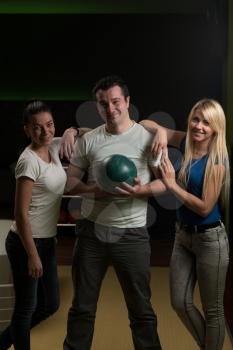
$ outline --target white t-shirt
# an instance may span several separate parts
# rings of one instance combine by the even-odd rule
[[[105,124],[87,133],[82,137],[77,140],[74,154],[71,160],[72,164],[88,171],[88,183],[94,182],[98,181],[99,168],[114,154],[121,154],[126,156],[132,160],[135,164],[137,169],[137,175],[141,180],[142,184],[150,182],[151,174],[149,167],[154,165],[154,160],[150,158],[150,148],[153,137],[153,135],[146,130],[140,125],[136,123],[132,127],[122,134],[114,135],[106,132]],[[100,199],[88,198],[83,197],[81,212],[83,217],[88,218],[90,221],[107,226],[113,226],[121,228],[138,227],[146,226],[147,198],[124,198],[115,196],[113,197],[105,197]]]
[[[61,199],[66,181],[66,174],[62,166],[59,158],[60,138],[55,138],[49,148],[51,158],[51,162],[47,163],[40,158],[35,152],[28,147],[24,150],[20,156],[15,169],[15,177],[17,179],[23,176],[30,178],[34,181],[31,200],[29,210],[29,219],[32,231],[32,236],[35,238],[46,238],[56,236],[56,227],[58,219]],[[18,233],[16,222],[12,224],[11,230]]]

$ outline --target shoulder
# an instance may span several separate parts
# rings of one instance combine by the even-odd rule
[[[154,136],[154,134],[143,127],[141,124],[135,123],[135,124],[132,129],[132,133],[134,134],[134,137],[136,137],[138,141],[137,142],[142,145],[145,144],[147,145],[152,143]]]
[[[80,137],[77,138],[76,147],[83,149],[88,149],[92,147],[94,147],[105,140],[106,133],[105,128],[105,124],[102,125],[86,133]]]
[[[83,140],[81,139],[85,140],[89,140],[99,136],[105,133],[105,124],[103,124],[94,129],[89,131],[79,138],[77,139]]]
[[[30,148],[26,148],[20,156],[16,165],[15,171],[15,175],[16,179],[22,176],[30,177],[34,180],[39,176],[40,170],[40,169],[37,157],[33,154],[34,153],[28,149]]]

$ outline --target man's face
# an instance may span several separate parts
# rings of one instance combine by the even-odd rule
[[[125,98],[120,87],[119,86],[116,86],[112,87],[107,90],[98,90],[96,94],[97,103],[97,107],[98,111],[101,116],[106,122],[106,123],[117,124],[119,123],[128,117],[129,97]]]

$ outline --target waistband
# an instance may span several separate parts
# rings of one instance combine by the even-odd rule
[[[191,233],[203,233],[207,230],[211,228],[215,228],[220,226],[223,227],[223,222],[222,224],[221,220],[219,220],[217,221],[209,224],[193,225],[189,225],[181,223],[178,223],[179,227],[184,230]]]
[[[53,240],[57,237],[55,236],[51,237],[47,237],[39,238],[34,238],[33,236],[33,239],[35,242],[40,241],[46,241],[44,240],[48,241],[49,240]],[[11,230],[10,229],[9,233],[11,236],[20,240],[20,238],[19,234],[18,234],[15,232]]]

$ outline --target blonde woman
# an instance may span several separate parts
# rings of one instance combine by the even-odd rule
[[[225,130],[225,116],[222,108],[217,101],[209,99],[203,99],[195,104],[190,113],[188,120],[188,126],[183,160],[179,167],[177,180],[174,168],[168,158],[163,159],[160,168],[163,184],[180,200],[180,205],[177,211],[178,221],[175,242],[171,260],[170,278],[171,288],[171,301],[173,307],[184,324],[196,341],[201,350],[221,350],[223,346],[225,329],[223,299],[229,255],[228,237],[221,219],[221,212],[222,204],[226,203],[228,198],[230,180],[228,155],[226,145]],[[195,306],[193,300],[193,293],[196,282],[198,282],[204,317]]]

